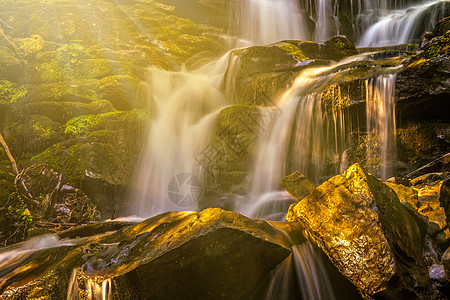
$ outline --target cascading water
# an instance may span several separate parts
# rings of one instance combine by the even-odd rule
[[[369,167],[372,162],[379,166],[379,170],[371,170],[378,175],[385,180],[391,175],[394,168],[391,163],[395,158],[396,153],[395,140],[394,136],[396,127],[395,120],[395,105],[394,101],[395,83],[395,76],[394,74],[380,76],[375,79],[366,80],[366,105],[367,127],[368,136],[367,139],[367,160]],[[374,144],[378,146],[375,151]]]
[[[238,29],[240,36],[244,39],[249,41],[253,44],[266,44],[287,39],[292,39],[309,40],[309,33],[303,16],[299,10],[298,2],[294,0],[247,0],[238,5]],[[233,19],[233,24],[237,20]]]
[[[381,10],[381,15],[378,21],[367,29],[361,38],[358,44],[361,47],[375,47],[409,43],[416,42],[424,31],[431,30],[441,18],[446,16],[446,5],[447,0],[435,0],[421,5],[393,10]]]
[[[177,72],[171,72],[153,68],[149,69],[150,107],[154,109],[154,117],[151,123],[147,142],[140,161],[140,168],[136,178],[135,192],[133,196],[134,205],[132,212],[142,216],[149,216],[172,210],[197,210],[196,201],[199,196],[194,193],[202,191],[199,182],[201,175],[201,167],[195,159],[207,143],[218,110],[225,106],[225,98],[220,89],[223,81],[223,77],[228,65],[228,54],[219,60],[205,66],[194,72],[184,70]],[[168,187],[172,181],[173,189]],[[168,195],[168,189],[172,194]]]

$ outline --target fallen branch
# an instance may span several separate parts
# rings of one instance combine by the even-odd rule
[[[3,25],[9,29],[11,29],[13,28],[6,23],[6,22],[1,19],[0,20],[0,25]]]
[[[14,171],[16,176],[19,175],[19,171],[17,165],[17,164],[9,149],[9,148],[4,139],[2,134],[0,132],[0,142],[2,145],[8,157],[12,164],[13,168]]]
[[[9,45],[11,50],[17,55],[19,55],[19,52],[16,46],[15,45],[4,32],[0,27],[0,36],[4,38]]]
[[[19,175],[23,172],[19,172],[18,167],[16,161],[12,155],[6,142],[4,139],[2,134],[0,132],[0,142],[2,145],[8,157],[11,162],[12,166],[16,176],[16,181],[19,177],[20,182],[26,193],[28,197],[33,198],[31,194],[29,192],[22,178]],[[1,32],[1,28],[0,30]]]

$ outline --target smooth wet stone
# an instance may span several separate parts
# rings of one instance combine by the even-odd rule
[[[287,216],[287,220],[299,222],[311,235],[341,272],[364,294],[373,295],[387,289],[391,293],[392,281],[396,281],[394,294],[400,295],[416,293],[411,289],[409,280],[413,278],[417,285],[422,286],[426,294],[430,287],[428,280],[428,275],[422,256],[422,243],[420,230],[414,219],[402,205],[394,191],[377,179],[363,171],[358,164],[354,164],[345,172],[332,178],[316,188],[312,193],[296,204],[291,206]]]
[[[315,184],[298,171],[297,171],[282,179],[279,184],[290,193],[292,197],[298,201],[302,199],[308,195],[316,188],[316,184]]]
[[[27,257],[21,258],[4,272],[0,272],[0,298],[5,299],[63,299],[69,292],[73,295],[87,295],[89,287],[95,284],[101,287],[103,282],[110,284],[114,295],[113,299],[192,299],[248,299],[265,280],[272,270],[290,254],[291,242],[284,233],[289,233],[297,243],[304,241],[300,225],[291,223],[280,224],[250,219],[237,213],[215,209],[206,209],[200,213],[190,212],[168,212],[133,225],[122,223],[107,223],[80,227],[61,233],[63,237],[85,236],[80,239],[66,239],[63,244],[55,237],[47,237],[46,244],[53,244],[54,248],[37,250]],[[99,234],[91,236],[86,235],[89,228]]]

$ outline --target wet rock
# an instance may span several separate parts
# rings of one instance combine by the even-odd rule
[[[338,60],[357,53],[356,49],[352,42],[347,38],[343,36],[336,36],[323,43],[296,41],[291,40],[280,42],[266,46],[255,46],[233,52],[234,56],[232,59],[233,64],[228,69],[229,76],[225,76],[226,84],[234,87],[233,101],[236,103],[253,104],[265,106],[274,106],[273,99],[290,86],[295,78],[301,70],[310,67],[329,64],[330,60]],[[232,81],[230,76],[235,77]]]
[[[435,169],[427,167],[421,170],[421,168],[440,157],[444,155],[450,151],[450,144],[447,142],[448,136],[447,130],[450,129],[450,124],[446,123],[436,123],[430,121],[426,122],[416,122],[404,124],[397,127],[396,134],[397,153],[398,159],[405,164],[399,166],[398,172],[408,178],[413,178],[428,173],[445,171],[445,167],[441,168],[435,166]]]
[[[265,280],[271,270],[290,254],[290,243],[282,232],[301,230],[296,224],[286,224],[280,227],[274,227],[264,221],[255,221],[233,212],[229,212],[218,209],[208,209],[199,213],[189,212],[173,212],[160,215],[137,224],[124,227],[117,231],[108,231],[88,239],[66,240],[62,243],[53,237],[47,237],[54,247],[31,252],[33,254],[23,256],[4,273],[0,272],[1,283],[0,288],[1,296],[5,299],[15,299],[19,297],[35,299],[39,296],[48,299],[60,299],[67,296],[80,297],[88,293],[90,288],[98,286],[101,292],[102,281],[107,283],[112,291],[111,295],[133,299],[248,299]],[[84,234],[85,228],[73,229],[70,235]],[[107,230],[117,230],[105,222]],[[102,225],[99,232],[106,230]]]
[[[308,195],[316,188],[316,184],[315,184],[304,176],[304,175],[297,171],[284,178],[280,181],[280,186],[281,186],[290,193],[292,197],[298,201],[302,199]]]
[[[201,166],[205,168],[208,182],[207,185],[210,189],[208,192],[212,199],[217,198],[217,195],[232,194],[236,194],[241,195],[246,193],[244,185],[247,179],[249,166],[252,160],[253,151],[256,145],[257,139],[260,135],[260,131],[263,125],[262,122],[261,112],[256,106],[248,105],[234,105],[222,109],[217,117],[215,133],[210,142],[197,157],[197,160]],[[201,207],[209,207],[212,203],[207,196],[204,203]]]
[[[440,205],[444,210],[446,218],[447,225],[450,226],[450,177],[446,178],[441,185],[439,199]]]
[[[432,32],[431,32],[433,37],[440,36],[441,36],[447,33],[448,30],[450,30],[450,17],[446,17],[442,19],[437,23]]]
[[[450,281],[450,246],[445,252],[442,257],[442,261],[444,268],[444,270],[446,274],[447,280]]]
[[[420,230],[414,219],[402,205],[394,191],[373,176],[366,173],[356,164],[350,167],[345,173],[334,177],[319,186],[308,196],[291,207],[286,218],[291,221],[297,221],[305,228],[343,274],[365,294],[373,295],[387,289],[387,293],[393,293],[398,295],[416,295],[417,290],[410,289],[412,282],[423,289],[419,293],[424,298],[430,291],[430,285],[424,261],[421,255],[422,251],[422,243]]]
[[[400,202],[405,202],[410,204],[415,208],[417,209],[419,203],[418,202],[418,193],[415,189],[399,184],[397,184],[389,182],[385,182],[386,185],[393,189],[399,199]]]
[[[450,79],[448,70],[450,69],[450,56],[448,55],[450,39],[450,33],[446,33],[445,35],[433,38],[423,49],[423,53],[419,54],[409,61],[408,66],[398,73],[396,80],[396,109],[398,114],[401,115],[403,120],[411,119],[418,120],[423,119],[444,120],[448,120],[448,115],[443,112],[450,109],[450,105],[447,100],[450,93]]]
[[[445,172],[450,170],[450,153],[448,153],[436,159],[424,166],[406,175],[407,178],[416,178],[423,175],[431,173],[441,172]]]

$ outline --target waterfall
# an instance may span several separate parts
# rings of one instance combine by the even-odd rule
[[[298,75],[291,88],[287,90],[277,102],[279,108],[266,108],[264,115],[270,114],[270,122],[262,122],[267,125],[261,131],[251,173],[250,194],[247,200],[236,202],[234,210],[251,217],[266,218],[270,215],[270,220],[283,220],[285,216],[280,212],[286,212],[282,209],[288,203],[290,198],[284,191],[280,191],[279,180],[291,173],[298,170],[308,178],[319,184],[323,180],[323,175],[336,175],[342,165],[341,161],[348,146],[351,122],[343,111],[333,105],[333,110],[329,113],[322,111],[322,84],[326,83],[335,76],[336,72],[340,72],[342,67],[353,61],[368,59],[373,53],[366,53],[347,58],[331,66],[311,68],[305,70]],[[270,207],[277,207],[281,210],[266,210]]]
[[[136,178],[131,212],[143,216],[150,216],[172,210],[197,210],[197,203],[203,191],[201,184],[202,168],[195,159],[206,145],[214,127],[215,117],[221,108],[225,106],[226,101],[221,89],[223,78],[228,65],[229,53],[221,58],[194,71],[183,70],[176,72],[167,71],[155,68],[149,68],[149,102],[150,112],[153,116],[148,135],[147,143],[142,153]]]
[[[266,300],[278,299],[283,300],[306,299],[325,300],[334,300],[335,298],[329,279],[319,252],[309,240],[301,244],[292,246],[292,254],[287,257],[283,262],[278,265],[272,276],[265,295]],[[297,278],[296,282],[293,278]]]
[[[238,20],[238,28],[241,38],[249,41],[253,44],[267,44],[281,40],[293,39],[308,40],[310,35],[305,18],[300,12],[297,0],[246,0],[237,8]],[[233,18],[232,23],[237,22]]]
[[[386,179],[391,176],[394,169],[392,161],[394,160],[396,155],[395,138],[395,131],[396,127],[395,120],[395,105],[394,101],[395,85],[395,75],[391,74],[389,75],[384,75],[366,81],[366,105],[367,127],[368,136],[367,137],[367,163],[373,173],[378,174],[381,178]]]
[[[361,47],[372,47],[385,46],[416,42],[424,31],[431,30],[441,18],[446,17],[445,8],[445,4],[447,0],[435,0],[421,5],[403,8],[396,10],[383,10],[382,14],[377,22],[369,27],[362,36],[358,44]]]

